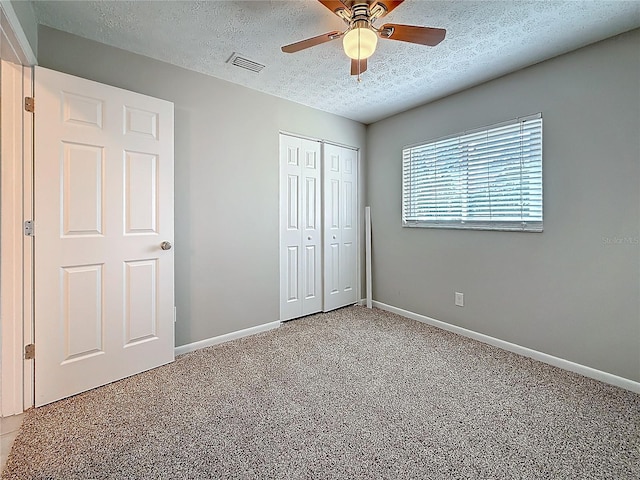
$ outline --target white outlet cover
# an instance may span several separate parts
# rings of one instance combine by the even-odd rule
[[[455,292],[455,305],[460,307],[464,306],[464,294],[459,292]]]

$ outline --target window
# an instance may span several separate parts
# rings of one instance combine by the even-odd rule
[[[497,230],[514,230],[539,232],[543,230],[542,185],[542,115],[537,114],[430,142],[403,148],[402,225],[409,227],[430,227]]]

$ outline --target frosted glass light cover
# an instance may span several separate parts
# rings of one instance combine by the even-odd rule
[[[354,28],[348,32],[343,38],[343,47],[346,54],[350,59],[361,60],[369,58],[374,53],[377,43],[377,34],[368,28]]]

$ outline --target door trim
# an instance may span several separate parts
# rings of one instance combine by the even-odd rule
[[[37,58],[28,40],[14,9],[9,0],[0,0],[0,7],[2,20],[1,25],[2,30],[7,33],[7,37],[11,44],[12,49],[17,54],[22,65],[29,66],[37,65]]]
[[[330,140],[313,137],[308,136],[290,132],[282,130],[279,130],[279,134],[316,142],[323,144],[327,144],[345,148],[353,150],[359,153],[361,148],[355,147],[351,145],[344,144]]]
[[[14,154],[2,157],[2,168],[10,174],[2,179],[2,192],[10,191],[11,201],[3,204],[1,214],[2,222],[2,258],[4,282],[0,306],[2,313],[2,341],[3,361],[0,373],[3,385],[10,386],[11,395],[3,395],[0,415],[5,416],[18,414],[33,406],[33,361],[23,359],[24,344],[32,342],[33,326],[32,320],[33,238],[23,236],[22,225],[24,218],[32,219],[33,178],[32,174],[33,160],[33,115],[23,112],[23,96],[32,96],[32,65],[37,63],[13,9],[9,3],[2,1],[0,5],[0,32],[3,41],[8,43],[13,58],[4,59],[22,66],[21,71],[16,74],[16,86],[13,92],[10,106],[17,109],[16,128],[10,137],[2,140],[11,142],[8,146]]]
[[[22,363],[20,356],[22,345],[22,287],[23,283],[22,266],[22,234],[20,226],[23,217],[22,208],[23,189],[22,174],[22,117],[21,100],[23,95],[22,76],[22,66],[3,60],[1,67],[2,101],[2,162],[0,178],[2,183],[0,189],[2,210],[0,236],[3,257],[0,266],[0,296],[2,300],[0,307],[2,322],[2,416],[9,416],[22,413]]]
[[[35,336],[34,327],[35,323],[34,310],[35,297],[34,292],[34,274],[35,270],[34,249],[34,237],[23,236],[23,334],[22,345],[35,343]],[[35,219],[34,202],[34,136],[34,114],[23,114],[23,211],[24,219]],[[35,406],[35,360],[25,360],[23,362],[23,411]],[[34,67],[23,67],[23,80],[24,90],[29,96],[33,96],[34,82]]]

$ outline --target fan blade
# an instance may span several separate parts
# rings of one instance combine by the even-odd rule
[[[349,10],[346,4],[339,0],[318,0],[318,1],[335,14],[338,10],[343,9],[349,11]]]
[[[434,46],[440,43],[445,37],[446,33],[446,29],[394,24],[385,24],[380,29],[380,37],[389,39],[425,45],[430,46]]]
[[[404,0],[377,0],[379,1],[375,1],[371,4],[370,9],[374,9],[375,5],[379,4],[383,5],[386,11],[386,13],[385,13],[378,18],[381,18],[385,16],[392,11],[401,4],[402,4]]]
[[[351,75],[356,75],[361,74],[367,70],[367,59],[361,59],[360,61],[353,59],[351,61]]]
[[[285,53],[294,53],[304,49],[308,48],[324,43],[331,41],[342,36],[339,31],[333,31],[314,37],[310,38],[291,44],[281,47],[281,50]]]

